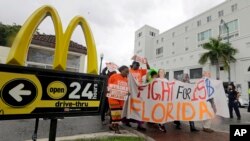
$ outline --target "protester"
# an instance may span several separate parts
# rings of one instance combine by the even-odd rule
[[[106,92],[103,97],[105,99],[101,100],[103,101],[102,103],[101,118],[102,124],[106,124],[105,117],[109,112],[109,108],[108,99],[106,96]],[[110,72],[106,66],[102,71],[101,75],[107,76],[108,78],[117,72],[115,71]]]
[[[150,69],[150,67],[147,61],[146,62],[146,63],[147,69],[141,69],[143,68],[138,68],[140,67],[140,63],[135,61],[133,61],[131,66],[130,73],[140,86],[140,84],[144,84],[143,83],[142,77],[147,74],[147,70],[148,69]],[[137,122],[138,126],[137,125],[137,130],[143,131],[147,131],[145,130],[147,129],[142,126],[143,122],[139,121],[137,121],[130,119],[130,122],[134,122],[133,121]],[[128,121],[125,125],[129,127],[131,127],[131,126]]]
[[[195,128],[195,126],[194,121],[189,121],[190,126],[190,130],[191,132],[195,132],[200,131]],[[186,73],[184,73],[183,77],[182,82],[186,83],[190,83],[190,79],[188,74]]]
[[[148,73],[147,74],[146,83],[148,83],[152,82],[153,79],[158,77],[158,74],[156,70],[154,69],[150,69]]]
[[[108,99],[111,112],[111,118],[112,122],[110,127],[109,127],[110,129],[116,131],[114,132],[120,134],[120,132],[118,126],[118,125],[122,119],[121,117],[122,109],[124,104],[124,100],[120,100],[109,97]],[[122,66],[118,69],[120,73],[121,74],[114,74],[109,78],[108,83],[110,85],[114,84],[115,85],[122,84],[122,86],[128,86],[128,85],[127,75],[129,74],[129,70],[127,66]]]
[[[212,129],[211,128],[212,120],[210,119],[206,119],[208,120],[203,120],[202,124],[203,126],[203,131],[206,132],[211,133],[215,131]],[[215,102],[214,104],[214,99],[212,98],[213,99],[209,99],[208,102],[210,102],[212,108],[214,112],[215,114],[217,110],[216,109]],[[201,79],[206,79],[211,77],[211,74],[210,73],[205,71],[204,73],[203,71],[203,78]]]
[[[145,69],[138,68],[140,67],[140,63],[135,61],[134,60],[131,66],[130,72],[137,82],[138,84],[142,84],[143,82],[142,77],[147,74],[147,70],[148,69],[150,69],[150,67],[147,61],[147,63],[146,63],[147,69]]]
[[[168,81],[165,77],[165,71],[163,69],[159,69],[158,72],[158,78],[164,81]],[[167,132],[165,126],[165,124],[158,124],[159,128],[159,130],[166,133]]]
[[[236,91],[235,88],[234,84],[232,83],[228,85],[228,100],[229,112],[231,120],[233,117],[233,109],[234,109],[237,116],[237,120],[241,120],[241,117],[239,109],[238,100],[239,96],[239,92]]]

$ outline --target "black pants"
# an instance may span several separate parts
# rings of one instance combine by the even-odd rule
[[[230,118],[233,118],[233,108],[238,118],[240,118],[241,117],[239,109],[238,102],[230,102],[228,103],[229,109]]]
[[[101,121],[105,121],[105,115],[109,108],[108,98],[106,96],[104,100],[103,100],[101,114]]]
[[[189,121],[190,127],[190,129],[195,129],[195,126],[194,121]],[[180,127],[181,123],[180,121],[174,121],[174,122],[176,125],[176,127]]]

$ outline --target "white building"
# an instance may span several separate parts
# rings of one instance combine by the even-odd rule
[[[27,57],[26,66],[38,68],[52,69],[52,66],[54,57],[55,49],[54,50],[55,42],[55,36],[51,35],[43,35],[39,34],[41,35],[34,35],[31,43],[30,46]],[[72,41],[71,41],[69,46],[69,50],[67,60],[67,71],[76,72],[84,72],[85,57],[87,53],[87,49],[83,46]],[[0,46],[0,63],[5,64],[10,50],[10,47]]]
[[[221,23],[222,19],[227,25],[229,29],[229,42],[240,51],[235,57],[238,61],[235,63],[231,63],[231,81],[235,83],[238,89],[242,94],[243,97],[247,98],[247,90],[250,84],[250,21],[249,17],[250,11],[250,0],[227,0],[219,5],[171,29],[160,34],[158,29],[146,25],[139,29],[135,33],[135,44],[134,53],[147,58],[151,67],[158,68],[162,68],[166,70],[166,76],[171,80],[181,74],[186,73],[190,74],[191,81],[201,78],[203,71],[210,71],[213,79],[216,77],[216,73],[215,66],[208,63],[203,66],[198,63],[198,61],[202,53],[207,52],[202,48],[202,44],[209,41],[210,36],[211,37],[217,38],[221,32],[221,36],[226,43],[227,39],[227,30],[223,27],[220,33],[219,28],[222,24]],[[224,81],[225,83],[228,82],[228,72],[223,70],[223,65],[220,68],[220,79]]]

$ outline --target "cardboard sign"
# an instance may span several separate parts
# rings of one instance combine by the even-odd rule
[[[143,64],[146,64],[147,62],[146,58],[136,55],[134,55],[131,59],[137,62],[139,62]]]
[[[115,99],[121,100],[125,100],[127,99],[128,91],[128,87],[119,85],[109,84],[108,89],[109,93],[107,93],[107,97],[109,97]]]
[[[116,71],[119,67],[119,66],[114,63],[110,62],[109,62],[105,64],[107,65],[106,66],[110,72]]]

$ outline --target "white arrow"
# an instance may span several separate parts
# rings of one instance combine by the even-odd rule
[[[16,101],[21,102],[22,100],[21,94],[22,95],[27,95],[25,96],[30,95],[31,95],[31,91],[29,90],[21,90],[24,88],[24,84],[22,83],[20,83],[20,84],[10,90],[9,93]]]

